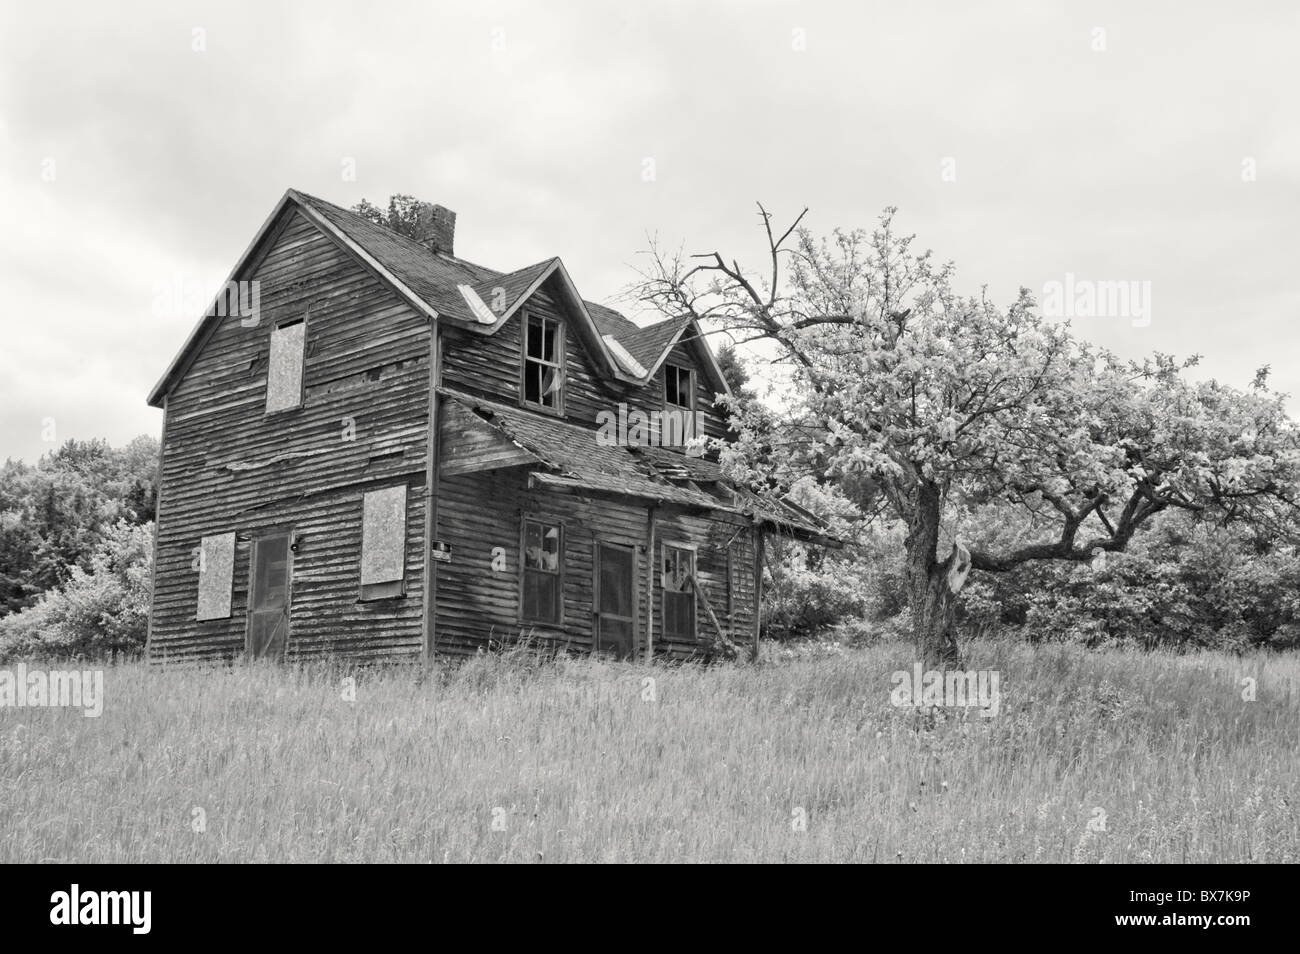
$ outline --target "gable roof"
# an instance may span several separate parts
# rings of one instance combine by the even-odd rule
[[[675,345],[682,334],[692,323],[689,317],[670,319],[635,330],[620,341],[643,366],[652,373]]]
[[[548,281],[576,320],[578,331],[605,377],[638,387],[647,384],[685,328],[694,324],[686,319],[670,319],[642,328],[611,308],[583,300],[558,257],[505,274],[434,250],[349,210],[294,189],[287,190],[234,267],[226,282],[235,280],[257,256],[283,214],[294,206],[321,230],[335,238],[411,304],[431,319],[445,319],[481,334],[495,334],[536,290]],[[215,324],[215,301],[204,314],[161,379],[150,392],[148,404],[159,407]],[[703,369],[720,393],[731,393],[707,345],[701,350]],[[620,349],[634,356],[632,364],[621,359]]]

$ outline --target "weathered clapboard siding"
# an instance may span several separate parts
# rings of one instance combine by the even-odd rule
[[[247,326],[239,315],[206,321],[150,395],[150,404],[165,407],[149,654],[152,660],[230,659],[245,652],[254,541],[267,533],[292,531],[286,658],[427,659],[431,630],[436,654],[459,656],[513,642],[523,634],[585,652],[596,644],[596,561],[600,542],[619,543],[634,550],[635,649],[677,658],[710,653],[720,628],[737,644],[749,642],[754,626],[758,519],[816,534],[794,511],[737,510],[739,499],[715,465],[643,448],[615,449],[596,435],[602,412],[639,411],[651,418],[664,409],[664,351],[684,327],[674,320],[639,332],[611,311],[584,305],[554,261],[506,275],[453,258],[451,212],[425,208],[434,231],[418,242],[290,189],[237,269],[236,280],[259,282],[261,314]],[[546,627],[521,619],[522,523],[526,515],[563,525],[563,621]],[[522,324],[530,313],[556,319],[565,326],[564,419],[536,408],[520,409]],[[666,638],[662,626],[662,552],[665,542],[694,547],[698,590],[696,638]],[[303,319],[305,332],[301,407],[265,414],[272,336],[278,323]],[[197,622],[200,575],[196,558],[203,537],[235,533],[229,618]],[[387,574],[375,572],[361,596],[362,540],[378,548],[367,565],[394,564],[391,495],[373,513],[369,532],[363,528],[365,494],[399,485],[406,485],[403,591],[395,596]],[[489,335],[457,285],[526,291],[549,267],[554,274]],[[725,417],[712,406],[717,379],[694,343],[672,346],[666,361],[693,369],[706,435],[725,436]],[[632,363],[616,374],[598,350],[602,328],[657,371],[642,382],[627,380]],[[207,593],[205,613],[224,610],[224,594]],[[435,401],[442,425],[430,425]]]
[[[714,634],[706,614],[699,610],[696,642],[665,642],[661,626],[661,571],[658,554],[664,541],[697,546],[697,576],[717,616],[734,640],[747,640],[752,624],[752,573],[752,545],[746,523],[736,520],[715,519],[669,507],[657,507],[653,593],[647,590],[646,546],[650,504],[646,501],[612,499],[603,495],[555,494],[528,489],[526,468],[512,468],[441,478],[437,538],[452,545],[452,562],[433,565],[438,578],[437,652],[456,655],[515,641],[523,634],[576,651],[591,651],[593,641],[595,550],[598,540],[634,545],[636,549],[637,648],[644,652],[649,611],[655,614],[655,655],[691,656],[705,653]],[[563,593],[563,624],[551,627],[522,620],[520,613],[521,526],[525,515],[556,522],[564,526]],[[728,542],[735,542],[737,558],[744,561],[732,613],[728,614]],[[499,547],[505,552],[504,570],[493,570],[493,549]]]
[[[445,329],[446,352],[442,380],[446,386],[481,397],[519,403],[523,317],[528,313],[559,319],[565,326],[566,378],[563,416],[569,421],[596,424],[601,411],[617,413],[620,402],[648,414],[664,410],[664,370],[662,366],[644,387],[629,388],[608,383],[592,371],[592,357],[586,352],[579,334],[571,327],[572,317],[558,306],[549,286],[552,278],[527,300],[522,308],[489,338],[461,329]],[[694,370],[698,410],[703,413],[706,434],[723,438],[728,430],[723,414],[713,406],[715,396],[693,352],[685,344],[675,345],[666,361]]]
[[[481,471],[488,468],[522,465],[534,462],[536,457],[499,432],[481,427],[481,418],[460,403],[452,401],[445,405],[442,411],[440,427],[440,473],[450,476]]]
[[[576,651],[590,651],[593,643],[593,548],[596,537],[635,545],[644,543],[646,527],[645,506],[528,490],[526,468],[513,468],[441,479],[437,538],[453,545],[453,562],[435,565],[438,583],[437,651],[457,655],[496,643],[514,642],[522,631],[543,640],[554,641]],[[555,627],[523,622],[520,617],[521,527],[525,515],[563,524],[563,577],[564,615],[562,625]],[[644,617],[645,553],[637,551],[638,616]],[[492,551],[496,546],[505,549],[505,571],[492,570]]]
[[[151,645],[151,659],[157,662],[236,657],[244,652],[248,605],[252,536],[271,528],[292,528],[301,544],[292,556],[290,634],[285,658],[302,660],[337,655],[368,659],[399,657],[418,659],[423,648],[422,549],[424,512],[422,475],[411,476],[408,494],[405,597],[359,603],[359,566],[363,486],[267,507],[233,519],[219,529],[237,533],[233,581],[232,613],[229,619],[195,622],[198,574],[191,552],[173,548],[161,553],[155,607],[158,620]],[[389,486],[402,481],[389,478],[378,485]]]
[[[665,381],[666,369],[669,364],[689,368],[694,372],[693,377],[696,395],[696,408],[703,420],[705,436],[725,438],[729,432],[724,413],[713,405],[717,394],[708,383],[701,367],[692,350],[680,342],[669,353],[663,364],[644,387],[632,389],[619,400],[625,400],[629,408],[635,408],[648,415],[652,412],[660,412],[664,409]]]
[[[545,285],[533,294],[519,311],[489,337],[456,328],[444,329],[445,356],[441,379],[446,386],[477,395],[516,404],[520,401],[522,330],[524,317],[530,313],[558,319],[565,327],[565,372],[564,415],[566,419],[595,423],[599,411],[616,408],[619,392],[603,382],[592,371],[592,361],[571,322],[570,316],[556,305],[554,298]]]
[[[716,636],[712,621],[699,603],[700,595],[706,600],[729,639],[739,643],[746,642],[752,625],[752,603],[743,602],[745,597],[752,601],[752,552],[747,525],[742,522],[669,511],[661,514],[657,522],[656,549],[661,552],[664,544],[677,544],[694,548],[696,553],[696,578],[701,591],[697,595],[696,628],[697,640],[693,643],[675,641],[656,628],[656,650],[679,655],[688,655]],[[747,588],[742,584],[733,597],[729,611],[729,588],[735,585],[729,577],[728,544],[735,547],[734,554],[745,560],[745,575],[750,578]],[[662,618],[662,561],[656,553],[655,571],[656,619]]]
[[[368,655],[420,653],[423,502],[413,490],[408,496],[408,574],[406,598],[357,605],[359,567],[362,488],[423,479],[428,436],[429,322],[299,213],[292,211],[253,273],[239,277],[260,282],[261,314],[255,327],[244,327],[237,316],[221,319],[167,399],[151,658],[234,654],[243,650],[250,533],[289,523],[307,538],[294,558],[290,654],[361,650]],[[245,535],[238,543],[231,620],[195,623],[198,574],[190,566],[201,537],[234,530]],[[265,414],[269,337],[278,321],[302,317],[307,325],[303,407],[275,414]]]

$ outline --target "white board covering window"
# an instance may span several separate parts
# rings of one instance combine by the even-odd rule
[[[267,413],[299,407],[302,403],[302,382],[306,324],[302,320],[274,328],[271,335],[266,405]]]
[[[376,584],[400,584],[405,574],[406,508],[407,487],[402,485],[366,493],[363,499],[361,574],[361,583],[363,590]],[[383,595],[400,595],[384,587]]]
[[[201,539],[199,559],[199,583],[196,619],[200,621],[230,618],[231,614],[232,588],[235,542],[235,532],[218,535],[206,536]]]

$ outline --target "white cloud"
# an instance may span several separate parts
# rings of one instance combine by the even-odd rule
[[[1203,2],[1170,10],[1112,3],[1062,10],[1041,3],[868,5],[836,3],[348,5],[150,4],[121,10],[45,3],[0,12],[0,323],[0,454],[39,455],[39,418],[57,412],[62,436],[107,436],[119,442],[161,423],[143,399],[189,331],[195,316],[154,317],[151,296],[158,280],[220,281],[286,187],[295,186],[345,205],[402,191],[444,203],[458,212],[458,250],[468,258],[508,269],[560,254],[587,297],[604,301],[626,284],[647,231],[690,250],[724,248],[758,261],[755,199],[785,218],[810,205],[812,227],[872,226],[882,206],[900,206],[899,224],[1003,300],[1069,272],[1095,279],[1151,280],[1155,310],[1150,328],[1098,324],[1084,331],[1134,357],[1153,349],[1207,355],[1201,370],[1244,385],[1255,365],[1273,362],[1279,387],[1300,390],[1300,375],[1278,359],[1295,347],[1294,210],[1300,207],[1300,131],[1292,107],[1300,24],[1282,2],[1232,10]],[[940,181],[941,158],[956,160],[957,181]],[[1258,181],[1240,181],[1245,156],[1257,160]],[[1106,29],[1107,51],[1091,50],[1093,27]],[[45,157],[58,163],[55,183],[40,179]],[[343,158],[356,160],[357,181],[342,179]],[[194,27],[205,29],[205,52],[191,49]],[[645,158],[655,159],[656,181],[641,179]],[[807,49],[792,48],[792,30],[802,29]]]

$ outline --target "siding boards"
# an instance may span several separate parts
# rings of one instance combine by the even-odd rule
[[[481,473],[441,477],[438,537],[452,546],[453,561],[435,566],[438,577],[437,653],[447,655],[463,655],[515,641],[522,633],[579,652],[591,651],[594,635],[594,564],[596,540],[630,543],[636,546],[637,647],[644,651],[647,613],[654,605],[656,654],[682,658],[702,653],[701,641],[664,643],[662,635],[658,551],[663,541],[693,544],[697,547],[697,578],[706,590],[719,621],[743,638],[752,622],[752,545],[746,524],[660,508],[657,512],[654,594],[645,592],[648,502],[528,490],[525,467]],[[520,525],[525,514],[564,524],[563,623],[557,627],[522,622],[519,613],[520,581]],[[730,618],[727,612],[728,563],[726,545],[730,541],[745,564],[734,602],[737,612]],[[502,546],[506,556],[504,571],[492,570],[492,549]],[[706,614],[699,612],[698,635],[712,638]]]
[[[566,372],[565,418],[572,422],[596,424],[600,411],[616,412],[621,401],[646,413],[663,410],[664,372],[662,365],[647,386],[634,389],[608,383],[592,373],[592,363],[578,334],[571,326],[570,316],[558,307],[548,288],[549,280],[492,336],[481,336],[457,327],[444,329],[446,348],[442,380],[448,388],[517,405],[520,399],[520,369],[522,316],[528,312],[558,319],[565,324]],[[691,349],[680,343],[673,348],[667,361],[693,369],[697,395],[697,409],[704,413],[706,434],[721,437],[727,433],[726,421],[713,406],[714,393],[708,385]]]
[[[357,658],[420,657],[423,639],[421,593],[424,504],[421,477],[413,477],[407,505],[405,597],[359,603],[363,490],[346,490],[271,507],[227,524],[236,534],[231,618],[195,623],[198,575],[189,551],[177,546],[165,547],[159,556],[158,590],[155,596],[155,629],[151,660],[233,659],[243,653],[248,606],[252,536],[273,527],[292,527],[300,546],[292,558],[290,633],[286,659],[303,660],[341,654]]]
[[[257,326],[244,328],[238,317],[222,318],[168,397],[158,525],[158,561],[151,659],[227,657],[243,652],[251,535],[273,526],[291,526],[304,539],[293,560],[290,658],[338,652],[367,656],[419,655],[422,645],[420,605],[424,500],[412,490],[407,511],[406,597],[358,604],[362,492],[406,479],[422,487],[427,438],[429,328],[427,321],[295,210],[251,275],[239,277],[260,281],[261,312]],[[197,579],[192,552],[203,535],[237,531],[231,619],[196,623]],[[277,321],[306,318],[303,407],[268,416],[265,412],[270,336]]]
[[[445,350],[443,382],[446,387],[512,404],[519,404],[523,316],[530,313],[556,319],[565,325],[565,418],[572,421],[594,423],[600,410],[615,410],[619,396],[592,372],[592,364],[580,336],[572,326],[568,314],[560,309],[547,289],[552,279],[540,289],[492,336],[478,335],[459,328],[450,327],[444,330]]]
[[[695,548],[696,579],[715,616],[733,641],[741,639],[752,619],[752,545],[747,524],[737,521],[715,519],[663,510],[657,522],[655,566],[654,577],[657,621],[662,618],[662,546],[675,544]],[[655,649],[673,656],[688,656],[699,651],[716,637],[712,622],[702,607],[696,606],[696,643],[667,639],[660,626],[656,625]],[[736,553],[746,560],[744,572],[751,577],[747,588],[737,588],[732,601],[735,612],[728,614],[728,542]]]
[[[150,657],[155,660],[229,659],[244,652],[252,540],[272,528],[293,529],[299,544],[292,558],[290,633],[286,654],[290,660],[341,654],[356,658],[419,658],[423,651],[424,469],[429,437],[429,327],[426,319],[297,212],[291,210],[250,274],[237,276],[261,282],[259,324],[246,328],[237,316],[219,320],[166,400]],[[681,658],[699,654],[701,642],[664,643],[660,607],[659,552],[663,542],[695,545],[697,579],[717,617],[739,643],[752,629],[754,537],[741,518],[657,508],[655,552],[646,553],[647,500],[529,490],[526,465],[500,469],[518,449],[499,444],[447,449],[435,539],[452,544],[452,562],[438,564],[437,648],[440,654],[461,655],[514,640],[523,629],[577,651],[591,650],[594,631],[594,558],[598,539],[636,545],[637,647],[645,647],[647,615],[653,610],[656,653]],[[662,410],[663,370],[642,390],[609,383],[594,375],[583,341],[546,286],[492,337],[444,327],[443,384],[505,403],[519,403],[521,316],[532,311],[566,323],[566,419],[595,428],[597,415],[623,401],[646,412]],[[363,494],[406,481],[405,597],[359,602]],[[565,527],[562,625],[532,627],[519,621],[520,525],[526,513]],[[270,338],[277,321],[306,319],[302,407],[270,415],[265,414]],[[230,618],[196,622],[199,579],[194,553],[203,537],[235,532]],[[697,400],[711,435],[726,433],[691,349],[678,345],[669,360],[696,370]],[[492,549],[505,549],[505,571],[492,570]],[[711,641],[709,616],[699,611],[697,632]],[[499,469],[467,474],[465,469],[486,464]],[[647,567],[653,567],[653,587],[646,589]]]
[[[696,409],[703,413],[705,434],[710,437],[723,438],[727,435],[728,429],[725,418],[720,410],[714,407],[715,392],[707,382],[692,350],[682,343],[677,343],[650,381],[645,387],[634,392],[626,398],[629,407],[637,407],[646,412],[663,410],[665,368],[669,364],[692,369],[695,389]]]

